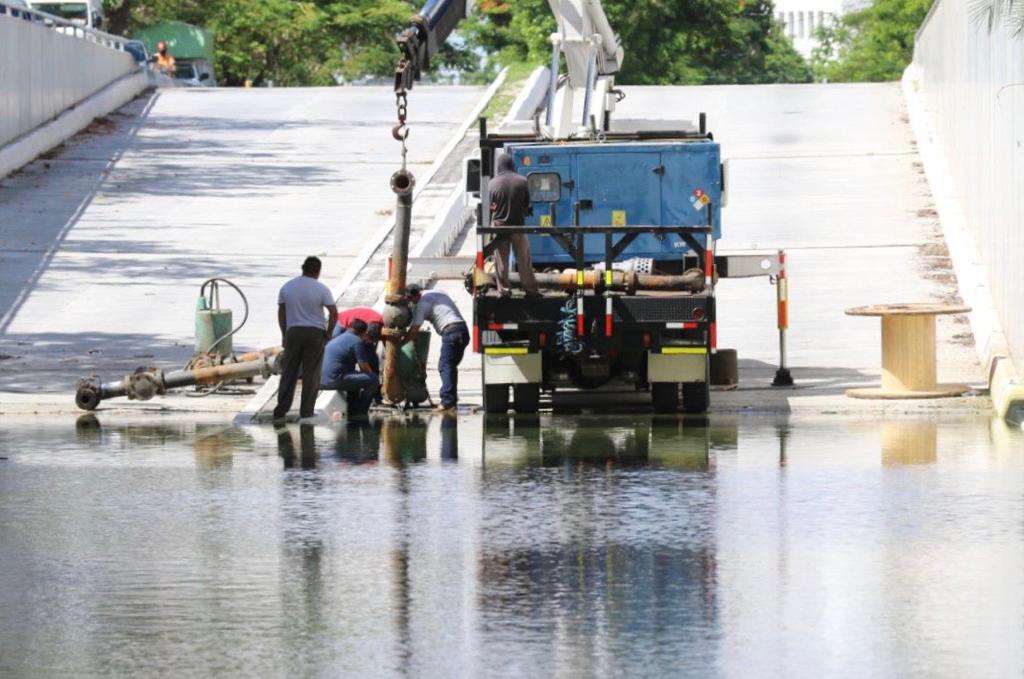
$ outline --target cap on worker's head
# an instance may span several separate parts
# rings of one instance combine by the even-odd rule
[[[382,330],[382,324],[378,322],[372,322],[367,325],[367,334],[368,338],[375,342],[379,340],[381,336]]]
[[[312,275],[317,275],[321,272],[322,264],[321,260],[317,257],[313,256],[309,256],[304,261],[302,265],[302,270],[303,274]]]
[[[414,284],[407,286],[406,290],[408,298],[416,297],[422,294],[423,288],[419,285]]]

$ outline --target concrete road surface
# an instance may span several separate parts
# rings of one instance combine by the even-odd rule
[[[310,253],[324,258],[324,282],[339,281],[369,236],[381,227],[394,203],[387,179],[397,168],[399,148],[389,134],[396,113],[390,88],[359,88],[218,90],[165,90],[137,100],[60,149],[0,182],[0,391],[70,391],[77,377],[99,372],[109,379],[142,364],[176,365],[192,355],[195,303],[200,283],[213,275],[227,278],[242,286],[252,306],[249,322],[236,338],[235,347],[252,348],[276,343],[276,291]],[[414,171],[425,171],[482,95],[482,88],[421,87],[411,99],[410,161]],[[235,309],[239,320],[242,307],[225,295]]]
[[[773,389],[769,385],[778,363],[775,290],[766,279],[721,280],[718,289],[719,346],[738,349],[742,381],[738,391],[713,393],[712,410],[812,410],[820,412],[988,407],[981,399],[883,403],[850,400],[843,396],[846,386],[877,383],[881,375],[879,319],[844,316],[846,307],[876,303],[954,301],[958,293],[928,185],[922,170],[898,83],[872,84],[669,87],[621,86],[627,96],[616,111],[620,118],[677,118],[697,120],[700,111],[708,112],[709,127],[730,162],[729,206],[724,211],[721,250],[786,249],[790,282],[789,360],[799,389]],[[984,384],[966,316],[937,319],[939,381]],[[479,356],[467,354],[459,388],[469,401],[480,403]],[[469,297],[457,283],[443,283],[468,316],[471,309]],[[474,245],[470,241],[462,254],[471,256]],[[433,392],[440,384],[432,370]]]

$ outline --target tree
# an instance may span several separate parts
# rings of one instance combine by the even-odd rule
[[[872,6],[848,14],[820,28],[817,33],[820,45],[813,50],[811,64],[816,80],[873,82],[898,80],[912,59],[915,34],[928,12],[933,0],[876,0]]]
[[[772,0],[633,0],[606,4],[605,9],[627,52],[619,79],[623,83],[646,84],[679,84],[805,82],[810,80],[810,70],[774,20]],[[550,35],[556,27],[546,0],[493,0],[479,3],[477,17],[464,32],[469,42],[489,56],[491,66],[522,61],[539,64],[548,63],[551,51]]]

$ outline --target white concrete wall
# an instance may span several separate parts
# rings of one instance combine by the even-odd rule
[[[937,0],[917,35],[913,65],[915,85],[933,125],[937,143],[952,178],[967,227],[971,231],[987,272],[998,314],[1012,354],[1019,367],[1024,359],[1024,36],[1013,37],[1003,26],[990,30],[971,19],[969,4],[961,0]]]
[[[137,69],[135,62],[129,54],[97,43],[91,39],[62,34],[41,24],[12,17],[8,14],[0,14],[0,147],[31,132],[38,127],[56,118],[63,112]]]

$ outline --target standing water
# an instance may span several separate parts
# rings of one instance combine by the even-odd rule
[[[109,423],[87,416],[73,426],[33,421],[0,426],[0,549],[0,676],[458,676],[1004,676],[1024,673],[1024,437],[990,421],[686,419],[582,415],[488,420],[474,417],[375,421],[336,428]]]

